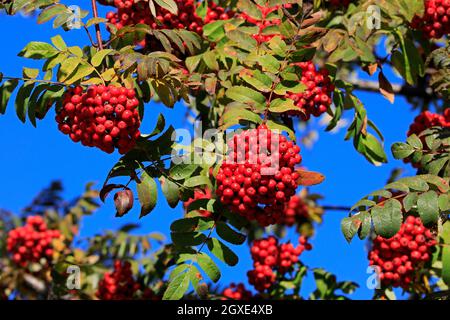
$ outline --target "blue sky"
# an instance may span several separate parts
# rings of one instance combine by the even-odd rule
[[[23,125],[16,117],[14,107],[10,105],[5,116],[0,116],[0,180],[3,184],[0,196],[0,207],[17,212],[29,203],[34,195],[54,179],[60,179],[64,182],[66,199],[80,195],[87,182],[94,181],[100,186],[109,169],[120,158],[118,154],[109,155],[98,150],[73,143],[69,138],[58,131],[53,111],[34,129],[29,122]],[[335,134],[326,133],[319,127],[320,138],[313,149],[303,148],[302,154],[306,168],[324,173],[327,180],[322,184],[312,188],[311,192],[324,194],[325,198],[322,204],[350,206],[365,195],[384,186],[391,170],[403,164],[392,158],[389,149],[393,142],[404,140],[406,132],[415,115],[400,96],[393,106],[378,94],[358,93],[367,109],[369,117],[377,124],[385,136],[389,163],[380,167],[374,167],[354,150],[351,142],[344,142],[344,130]],[[373,292],[366,288],[367,254],[364,241],[355,240],[349,246],[340,232],[340,220],[346,216],[347,212],[326,212],[324,220],[312,242],[314,250],[303,254],[302,260],[311,267],[322,267],[336,274],[339,280],[354,280],[362,287],[351,297],[361,299],[371,298]],[[39,63],[18,57],[17,53],[30,41],[49,41],[53,35],[62,34],[68,45],[83,45],[88,43],[84,30],[67,31],[52,29],[51,24],[37,25],[34,18],[0,16],[0,27],[3,43],[1,52],[0,71],[8,76],[20,76],[22,67],[40,67]],[[139,214],[137,207],[123,219],[115,218],[111,198],[94,216],[85,219],[82,230],[83,236],[119,227],[127,222],[136,222]],[[170,209],[161,196],[155,211],[141,221],[140,233],[156,231],[167,234],[171,221],[182,216],[182,208]],[[184,106],[179,104],[172,110],[158,104],[152,103],[146,106],[146,113],[141,132],[151,132],[158,113],[163,112],[168,122],[178,129],[186,126]],[[234,248],[242,260],[233,268],[221,265],[223,276],[219,283],[223,286],[238,279],[246,283],[246,271],[252,267],[247,245]],[[76,1],[83,8],[89,8],[89,1]],[[312,279],[308,279],[305,288],[305,293],[310,289]],[[405,174],[413,174],[412,168],[405,167]],[[99,13],[104,14],[106,10],[102,7]]]

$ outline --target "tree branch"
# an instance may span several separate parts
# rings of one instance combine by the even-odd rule
[[[351,210],[351,208],[350,207],[342,206],[336,206],[327,205],[323,206],[320,206],[326,211],[343,211],[350,212]]]
[[[103,44],[101,35],[100,26],[99,24],[95,24],[96,36],[97,36],[98,48],[101,50],[103,50]],[[95,18],[98,18],[98,12],[96,0],[91,0],[93,10],[93,14]]]

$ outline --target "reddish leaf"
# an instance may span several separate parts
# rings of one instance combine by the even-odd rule
[[[100,192],[100,198],[102,202],[105,202],[106,198],[107,197],[109,193],[115,189],[124,189],[128,188],[124,185],[120,184],[109,184],[103,186]]]
[[[301,175],[297,181],[298,185],[303,186],[310,186],[319,184],[323,182],[325,178],[325,176],[324,175],[320,173],[307,171],[301,169],[296,171]]]
[[[127,189],[120,191],[117,192],[114,197],[114,201],[116,209],[117,210],[116,215],[117,217],[121,217],[127,213],[132,209],[134,202],[134,196],[132,191],[128,188]]]
[[[389,101],[393,104],[395,100],[395,94],[392,86],[388,79],[384,76],[383,72],[380,72],[379,75],[379,89],[382,95]]]

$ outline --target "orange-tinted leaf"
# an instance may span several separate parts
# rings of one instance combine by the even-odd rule
[[[301,169],[296,171],[301,175],[297,181],[298,185],[303,186],[309,186],[316,185],[321,183],[325,180],[325,176],[323,174],[315,172],[307,171]]]
[[[392,86],[388,79],[387,79],[383,73],[384,72],[380,72],[379,75],[379,86],[381,94],[389,101],[392,103],[394,103],[395,99],[395,94]]]

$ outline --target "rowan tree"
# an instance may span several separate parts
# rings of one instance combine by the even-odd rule
[[[324,134],[344,126],[355,151],[376,167],[387,163],[383,133],[378,129],[358,95],[359,91],[377,92],[385,97],[387,105],[403,95],[418,115],[403,141],[390,146],[393,157],[417,168],[417,175],[408,177],[393,175],[386,185],[348,208],[349,216],[342,220],[342,233],[349,242],[356,236],[371,243],[368,261],[378,272],[380,287],[373,292],[376,299],[393,299],[393,288],[401,287],[411,298],[447,297],[450,283],[450,224],[449,219],[450,129],[450,48],[447,37],[450,29],[450,2],[445,0],[339,1],[313,0],[98,0],[74,13],[70,7],[55,0],[36,1],[2,0],[0,7],[7,14],[34,13],[38,24],[52,23],[56,34],[47,42],[29,42],[18,56],[41,61],[41,69],[24,67],[22,77],[0,74],[0,115],[13,103],[18,119],[37,127],[41,120],[55,112],[55,126],[73,143],[123,155],[110,171],[98,193],[89,187],[74,206],[59,202],[57,185],[43,192],[19,219],[2,218],[0,228],[2,274],[0,281],[5,297],[45,298],[51,295],[69,299],[179,299],[183,298],[246,299],[346,299],[358,286],[350,281],[338,281],[330,272],[302,264],[301,256],[315,253],[309,239],[326,211],[345,209],[320,205],[321,196],[310,192],[314,185],[327,182],[322,174],[301,168],[304,137],[316,130],[312,124],[319,116],[326,125]],[[166,201],[173,210],[183,201],[184,217],[171,223],[169,243],[152,250],[150,240],[162,240],[157,234],[139,236],[132,233],[133,224],[86,240],[83,248],[76,241],[81,219],[98,207],[96,197],[105,202],[111,192],[118,218],[139,206],[141,219],[153,211],[158,201]],[[158,102],[169,108],[183,102],[189,114],[202,128],[188,143],[179,141],[179,131],[151,109],[150,102]],[[218,282],[226,268],[235,266],[240,259],[227,244],[240,245],[249,244],[254,268],[247,273],[249,284],[233,284],[221,291],[210,284]],[[93,280],[78,290],[67,288],[65,271],[70,264],[80,266],[84,275]],[[63,32],[78,32],[90,42],[87,46],[67,45]],[[318,289],[304,297],[299,293],[306,274],[313,274]],[[293,228],[300,234],[297,242],[283,240],[284,229]],[[143,132],[141,125],[148,118],[157,123],[152,132]],[[99,16],[98,4],[110,7],[106,16]],[[47,194],[54,202],[38,205]],[[160,188],[166,199],[157,199]],[[390,79],[394,72],[402,82]]]

